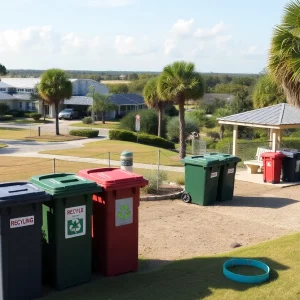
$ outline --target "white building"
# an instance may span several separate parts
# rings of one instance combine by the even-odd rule
[[[40,82],[40,78],[1,78],[0,85],[0,102],[4,102],[8,104],[11,110],[34,111],[38,111],[39,113],[43,113],[43,107],[42,102],[32,100],[31,95],[36,85]],[[72,83],[73,89],[73,95],[71,99],[70,98],[70,103],[74,103],[77,99],[81,98],[87,94],[90,86],[94,86],[95,90],[96,91],[102,94],[108,94],[109,90],[106,86],[93,80],[89,79],[69,79]],[[48,106],[46,103],[45,109],[46,115],[50,117],[54,117],[55,115],[54,105],[49,104]],[[65,100],[60,106],[60,110],[61,109],[68,105],[69,100]]]

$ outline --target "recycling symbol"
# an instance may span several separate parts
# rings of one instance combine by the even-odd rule
[[[117,214],[119,219],[123,220],[127,220],[130,216],[131,215],[131,211],[128,205],[121,205],[119,209],[118,214]]]
[[[76,234],[82,231],[82,227],[81,222],[78,218],[76,218],[69,221],[69,230],[71,234]]]

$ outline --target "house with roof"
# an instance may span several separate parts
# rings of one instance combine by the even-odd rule
[[[32,99],[32,94],[36,85],[40,82],[40,78],[1,78],[0,83],[0,101],[8,104],[11,110],[36,111],[42,114],[44,105],[45,107],[46,116],[51,117],[55,117],[55,112],[54,105],[45,103]],[[60,104],[59,111],[67,107],[76,109],[85,115],[88,108],[93,102],[91,97],[87,97],[89,87],[93,86],[96,92],[103,94],[109,94],[109,89],[105,85],[90,79],[71,79],[73,94],[71,99],[66,99]],[[116,110],[106,114],[108,119],[113,119],[118,116],[122,116],[128,112],[144,108],[146,108],[143,97],[133,94],[122,95],[113,95],[110,97],[112,102],[116,104]]]

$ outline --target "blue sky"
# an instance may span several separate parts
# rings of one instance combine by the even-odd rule
[[[150,0],[11,0],[1,2],[0,45],[0,62],[8,68],[20,68],[43,69],[54,67],[77,70],[97,70],[160,71],[163,66],[176,60],[186,60],[194,62],[200,72],[258,73],[266,66],[269,45],[273,27],[279,23],[287,0],[254,0],[250,1],[236,0]]]

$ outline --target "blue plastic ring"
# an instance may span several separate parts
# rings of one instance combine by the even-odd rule
[[[267,281],[269,278],[270,273],[270,269],[269,266],[262,262],[257,260],[241,258],[236,258],[226,261],[223,265],[223,273],[228,279],[242,283],[252,283],[250,284],[261,283]],[[232,267],[233,266],[250,266],[255,267],[261,269],[266,272],[264,274],[251,276],[238,274],[232,272],[227,269],[228,267]]]

